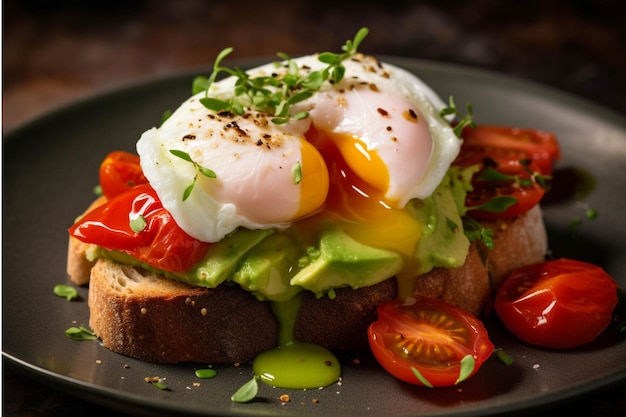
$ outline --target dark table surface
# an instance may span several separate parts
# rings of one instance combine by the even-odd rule
[[[234,46],[237,58],[271,56],[280,51],[295,56],[323,50],[335,51],[362,26],[370,27],[366,53],[396,55],[459,64],[496,71],[535,81],[576,95],[626,115],[626,3],[616,0],[502,2],[489,0],[466,2],[377,1],[346,2],[322,0],[312,1],[189,1],[141,0],[83,2],[76,0],[41,1],[37,0],[12,0],[3,2],[3,132],[8,131],[54,108],[117,85],[186,68],[210,64],[224,46]],[[11,363],[3,363],[3,416],[77,416],[104,410],[24,376]],[[546,411],[545,415],[577,412],[589,416],[626,416],[626,381]]]

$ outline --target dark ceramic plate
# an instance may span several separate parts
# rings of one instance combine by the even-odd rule
[[[97,181],[97,168],[104,155],[114,149],[134,150],[135,142],[143,131],[158,123],[164,110],[174,108],[189,95],[192,77],[202,71],[188,71],[178,75],[121,88],[51,113],[8,134],[4,141],[3,251],[3,355],[28,373],[70,393],[114,409],[137,414],[234,415],[305,415],[468,416],[520,411],[564,401],[626,378],[626,338],[619,338],[613,326],[589,346],[568,351],[550,351],[529,347],[515,340],[495,319],[486,323],[496,346],[504,348],[515,361],[509,367],[492,357],[475,377],[455,387],[434,390],[402,384],[385,373],[368,354],[341,356],[344,364],[343,382],[322,390],[290,391],[261,385],[257,400],[247,404],[232,403],[229,396],[252,377],[250,367],[218,366],[218,378],[198,381],[193,373],[198,364],[167,366],[145,363],[112,353],[96,342],[75,342],[63,335],[67,327],[88,323],[87,289],[79,289],[81,300],[72,303],[53,295],[53,285],[68,282],[65,272],[67,228],[93,198],[92,190]],[[620,116],[570,96],[529,83],[481,71],[390,57],[389,61],[408,68],[429,83],[443,98],[453,95],[457,104],[472,102],[477,122],[539,128],[555,132],[562,143],[563,159],[555,178],[557,193],[545,203],[544,209],[553,255],[578,258],[600,264],[626,288],[626,222],[622,221],[626,204],[626,121]],[[568,230],[572,218],[583,218],[586,206],[600,211],[598,219],[583,222],[572,240]],[[145,376],[165,376],[170,390],[162,391],[143,381]],[[286,392],[292,401],[282,405],[279,396]]]

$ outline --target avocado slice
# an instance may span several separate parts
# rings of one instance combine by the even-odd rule
[[[291,280],[291,285],[298,286],[313,292],[319,297],[333,288],[350,287],[354,289],[373,285],[383,281],[393,276],[402,269],[403,259],[398,253],[365,245],[355,240],[338,227],[328,227],[323,230],[320,240],[318,251],[309,251],[310,263],[300,270]]]
[[[303,289],[299,287],[290,285],[290,279],[293,275],[301,253],[296,241],[289,235],[285,233],[277,233],[267,237],[247,252],[242,258],[229,280],[238,284],[244,289],[251,292],[260,300],[283,301],[290,299]]]

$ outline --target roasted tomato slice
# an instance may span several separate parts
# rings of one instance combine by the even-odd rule
[[[190,236],[179,227],[170,214],[162,205],[155,191],[147,184],[142,184],[122,193],[85,214],[69,230],[70,235],[84,242],[94,244],[106,249],[124,252],[145,263],[161,270],[173,272],[185,272],[202,259],[209,247],[209,243],[202,242]]]
[[[397,378],[412,384],[434,387],[454,385],[474,375],[493,351],[494,346],[489,339],[487,332],[481,321],[471,314],[446,302],[432,298],[420,296],[416,298],[400,299],[381,303],[378,307],[378,319],[368,327],[368,338],[372,353],[384,369]]]
[[[143,173],[140,163],[140,159],[137,155],[123,151],[113,151],[105,157],[100,166],[99,173],[99,181],[104,195],[110,199],[130,189],[136,185],[149,183]]]
[[[530,265],[515,270],[504,282],[498,292],[494,302],[494,308],[497,314],[506,327],[521,340],[534,345],[550,348],[571,348],[585,344],[593,340],[608,326],[612,319],[612,315],[618,301],[616,282],[601,267],[588,263],[564,258]]]
[[[552,175],[554,162],[561,158],[559,145],[554,134],[541,130],[499,126],[480,125],[475,128],[469,127],[464,128],[461,135],[463,141],[463,149],[460,156],[462,159],[464,152],[466,156],[476,149],[489,155],[498,156],[496,155],[508,156],[518,160],[527,159],[533,162],[541,173],[545,175]]]
[[[524,213],[539,203],[545,194],[550,180],[538,172],[538,168],[529,160],[519,160],[516,156],[492,155],[494,156],[483,155],[479,162],[474,163],[480,166],[479,171],[472,178],[473,189],[467,193],[466,202],[468,209],[468,215],[474,218],[482,220],[490,220],[516,217]]]

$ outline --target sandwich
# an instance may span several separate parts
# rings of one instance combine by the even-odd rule
[[[112,150],[100,167],[100,195],[70,227],[67,270],[72,283],[89,286],[90,327],[106,347],[118,353],[153,362],[247,363],[276,348],[298,343],[321,347],[323,352],[368,350],[367,327],[377,318],[377,307],[385,301],[420,296],[441,300],[480,318],[490,315],[494,295],[509,271],[545,259],[547,240],[539,203],[559,150],[553,134],[534,130],[475,125],[469,107],[463,116],[451,98],[447,103],[415,75],[356,50],[368,32],[364,28],[337,53],[321,53],[295,58],[279,53],[280,60],[245,71],[221,65],[232,49],[226,48],[217,58],[210,76],[195,79],[192,96],[158,126],[146,130],[136,143],[137,154]]]

